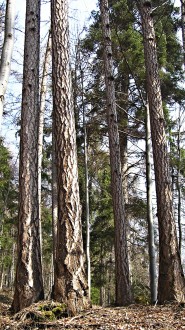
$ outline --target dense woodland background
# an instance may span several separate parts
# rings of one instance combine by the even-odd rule
[[[130,295],[132,301],[144,304],[157,301],[157,282],[159,259],[159,250],[158,213],[155,189],[155,174],[157,163],[154,167],[150,132],[147,125],[148,83],[146,76],[146,56],[144,52],[141,5],[145,4],[149,9],[155,29],[158,62],[166,138],[167,154],[178,243],[178,251],[174,252],[180,256],[183,270],[185,266],[185,223],[184,219],[185,179],[185,156],[184,137],[185,131],[184,112],[185,100],[184,77],[184,11],[184,0],[177,7],[172,0],[164,1],[154,0],[145,2],[139,1],[114,0],[109,2],[109,14],[111,34],[112,64],[120,148],[120,164],[124,202],[124,219],[125,223],[129,266]],[[92,12],[89,25],[75,35],[71,41],[70,64],[72,83],[76,133],[81,211],[84,250],[87,256],[85,266],[92,304],[105,306],[116,304],[115,285],[118,280],[115,275],[115,225],[111,189],[111,164],[109,147],[110,143],[106,107],[107,98],[104,67],[105,59],[104,49],[106,48],[102,27],[103,13],[98,9]],[[23,33],[19,27],[19,17],[16,17],[14,30],[15,34],[11,73],[3,107],[3,128],[6,138],[1,137],[0,142],[0,290],[13,296],[17,257],[18,204],[20,200],[19,187],[19,162],[8,143],[8,133],[12,128],[15,132],[15,141],[19,141],[21,118],[21,100],[20,87],[22,83],[22,60],[16,60],[19,49],[18,40]],[[44,114],[39,123],[40,140],[38,140],[39,165],[38,171],[41,175],[41,198],[39,202],[41,215],[41,240],[43,284],[46,298],[50,298],[54,281],[54,265],[57,246],[56,230],[57,226],[54,205],[55,184],[53,180],[55,152],[54,147],[55,131],[52,135],[53,84],[51,58],[51,49],[50,22],[44,23],[44,37],[41,38],[39,87],[40,93],[40,113]],[[0,47],[2,51],[6,24],[6,7],[9,1],[0,4]],[[176,241],[170,241],[173,250]],[[183,291],[178,294],[184,300]],[[43,11],[45,5],[42,0]],[[53,130],[58,130],[55,125]],[[151,189],[151,195],[147,194]]]

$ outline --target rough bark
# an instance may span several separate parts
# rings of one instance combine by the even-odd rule
[[[116,305],[128,305],[131,301],[131,289],[129,275],[128,255],[125,216],[124,207],[123,192],[121,171],[120,150],[117,116],[116,108],[115,91],[113,69],[111,39],[108,4],[107,0],[101,0],[100,5],[102,20],[102,30],[103,36],[105,80],[107,104],[107,111],[109,138],[110,157],[111,177],[111,182],[115,228],[115,262],[116,284]]]
[[[156,187],[157,205],[157,210],[159,230],[159,268],[158,291],[158,303],[164,303],[167,301],[184,300],[185,290],[185,284],[178,246],[177,237],[173,208],[171,186],[167,148],[165,129],[165,123],[162,104],[161,92],[159,74],[154,27],[151,11],[152,10],[150,1],[138,1],[138,7],[141,14],[144,43],[144,50],[146,70],[147,88],[149,103],[153,152]]]
[[[14,35],[13,31],[14,25],[14,21],[15,13],[14,15],[15,5],[15,0],[7,0],[6,5],[5,27],[5,31],[3,47],[1,56],[0,67],[0,124],[2,120],[4,102],[4,98],[6,91],[8,83],[8,81],[10,73],[10,68],[13,49],[14,39]]]
[[[18,216],[19,220],[18,231],[18,257],[16,270],[15,287],[15,291],[12,306],[13,311],[16,312],[29,305],[43,298],[44,297],[43,288],[41,260],[39,226],[39,212],[38,189],[38,132],[39,98],[39,68],[40,36],[40,0],[27,0],[26,9],[26,23],[24,57],[23,87],[22,96],[21,128],[20,143],[20,159],[19,182],[19,189],[20,193],[19,200],[19,211]]]
[[[69,61],[69,43],[68,20],[68,11],[67,0],[52,0],[51,4],[52,26],[52,47],[53,63],[52,67],[53,87],[53,114],[56,149],[57,180],[58,188],[58,206],[57,247],[55,264],[54,287],[53,293],[54,299],[66,303],[70,314],[74,314],[83,309],[89,307],[88,292],[88,287],[86,281],[84,266],[84,255],[82,238],[81,215],[78,180],[76,140],[75,124],[72,93],[71,88],[71,81]]]

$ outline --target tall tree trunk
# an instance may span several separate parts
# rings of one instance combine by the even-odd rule
[[[53,60],[52,67],[53,89],[53,114],[56,149],[57,178],[58,188],[58,218],[57,247],[55,265],[54,285],[53,296],[57,301],[61,301],[67,304],[69,312],[74,315],[79,311],[85,308],[89,307],[88,292],[88,287],[86,281],[84,265],[84,255],[82,237],[81,214],[78,179],[76,140],[75,124],[71,83],[69,59],[69,42],[68,19],[68,11],[67,0],[52,0],[51,4],[52,26],[52,50]]]
[[[129,275],[128,255],[127,246],[126,228],[124,208],[123,192],[121,171],[120,150],[117,116],[116,108],[115,91],[113,72],[113,66],[110,28],[108,3],[107,0],[100,0],[100,6],[102,18],[102,29],[104,45],[104,58],[105,78],[107,102],[107,112],[109,136],[110,159],[111,175],[111,181],[113,206],[115,225],[115,262],[116,284],[116,305],[125,305],[131,303],[131,289]]]
[[[57,178],[57,170],[56,157],[55,144],[54,127],[54,123],[53,121],[52,130],[52,227],[53,245],[53,265],[55,264],[57,247],[57,231],[58,213],[58,197]]]
[[[157,206],[157,210],[159,229],[159,268],[158,291],[158,302],[163,303],[167,301],[180,300],[184,300],[185,290],[185,284],[178,246],[176,229],[174,216],[169,168],[165,128],[165,123],[162,104],[161,91],[157,55],[153,18],[151,13],[152,7],[150,1],[142,1],[138,1],[139,9],[142,21],[142,25],[144,42],[144,50],[146,70],[147,88],[148,93],[151,127],[153,150],[154,165],[156,185]]]
[[[0,124],[2,120],[4,102],[4,98],[6,91],[8,83],[8,81],[10,73],[10,67],[13,49],[14,38],[13,37],[14,20],[15,14],[14,15],[15,5],[15,0],[7,0],[6,2],[6,6],[5,27],[5,31],[3,47],[1,56],[0,65]]]
[[[182,231],[181,214],[181,146],[180,148],[181,140],[181,114],[180,107],[179,105],[179,109],[178,128],[177,147],[178,157],[177,176],[177,184],[178,202],[178,225],[179,243],[179,250],[181,256],[182,242]]]
[[[84,80],[83,71],[80,67],[81,77],[82,98],[83,117],[83,121],[84,139],[84,160],[85,180],[85,202],[86,208],[85,206],[86,224],[86,249],[87,269],[88,288],[89,296],[89,300],[91,296],[91,270],[90,249],[90,221],[89,200],[89,183],[88,162],[88,151],[87,132],[86,119],[85,112],[84,91]]]
[[[43,148],[43,138],[44,122],[44,118],[46,99],[47,88],[48,72],[50,63],[51,51],[51,39],[50,30],[49,32],[48,39],[46,49],[43,66],[42,79],[41,78],[40,97],[40,104],[39,119],[39,123],[38,144],[38,184],[39,204],[39,214],[40,234],[41,254],[41,258],[42,256],[42,225],[41,212],[42,206],[41,208],[42,180],[41,176],[42,174],[42,168]]]
[[[21,121],[20,153],[19,188],[20,193],[19,200],[19,212],[18,216],[19,220],[18,231],[18,257],[16,271],[14,300],[13,298],[12,309],[16,312],[25,307],[44,298],[43,287],[40,245],[39,222],[38,180],[38,130],[39,108],[39,64],[40,42],[40,0],[27,0],[26,9],[26,22],[24,58],[23,87]]]
[[[147,103],[146,108],[146,173],[147,195],[147,214],[148,230],[148,234],[149,256],[149,260],[150,278],[150,282],[151,302],[152,304],[156,302],[157,300],[157,283],[156,262],[155,251],[154,230],[153,216],[152,209],[152,184],[151,163],[151,153],[152,149],[151,142],[151,132],[150,121],[149,106]]]
[[[184,67],[185,65],[185,0],[181,0],[181,15],[182,31],[182,40],[183,44],[184,56]]]

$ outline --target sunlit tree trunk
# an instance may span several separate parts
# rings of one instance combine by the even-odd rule
[[[165,129],[165,123],[163,111],[161,93],[157,54],[153,18],[151,13],[152,9],[151,1],[143,1],[138,1],[139,9],[142,21],[142,25],[144,42],[144,50],[146,70],[147,88],[149,103],[150,116],[154,163],[157,203],[157,210],[159,229],[159,268],[158,291],[158,303],[165,303],[166,301],[183,300],[184,302],[185,294],[185,284],[178,246],[178,245],[175,221],[173,211],[173,207],[170,176]]]
[[[6,3],[6,7],[5,26],[5,30],[3,47],[1,55],[0,66],[0,124],[2,120],[4,102],[4,98],[6,91],[8,83],[8,81],[10,73],[10,68],[13,49],[14,37],[13,39],[14,34],[13,31],[14,25],[14,21],[15,13],[14,15],[15,7],[15,0],[7,0]]]
[[[69,61],[69,42],[68,19],[68,11],[67,0],[52,0],[51,5],[52,27],[52,56],[53,100],[53,113],[57,172],[58,202],[57,248],[54,270],[54,286],[53,295],[56,300],[67,304],[69,313],[74,314],[83,309],[89,307],[88,290],[84,266],[84,255],[82,237],[81,214],[78,179],[76,140],[75,124],[72,93],[71,86],[71,75]]]
[[[40,244],[39,221],[38,177],[38,130],[39,108],[39,64],[40,42],[40,0],[27,0],[26,7],[25,41],[24,56],[23,88],[22,101],[21,124],[20,148],[19,192],[20,192],[19,200],[18,227],[18,257],[16,270],[15,287],[15,291],[12,306],[13,311],[16,312],[38,300],[43,299],[44,295],[43,290]]]
[[[122,181],[121,170],[120,149],[118,128],[116,107],[115,92],[113,69],[112,49],[111,42],[111,36],[109,18],[108,0],[101,0],[100,5],[102,20],[103,46],[104,50],[104,58],[105,80],[106,89],[107,107],[108,128],[109,134],[110,161],[111,173],[111,182],[115,228],[115,262],[116,284],[116,305],[125,305],[131,303],[131,290],[129,274],[127,243],[125,216]]]

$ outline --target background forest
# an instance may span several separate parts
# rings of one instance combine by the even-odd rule
[[[111,29],[113,77],[115,89],[118,128],[120,143],[120,155],[126,229],[131,289],[135,303],[147,303],[156,301],[159,257],[159,243],[153,155],[151,144],[151,135],[147,118],[148,83],[146,79],[146,69],[141,16],[135,1],[109,1],[109,16]],[[106,104],[107,98],[105,85],[103,33],[101,25],[102,21],[102,14],[98,8],[91,13],[90,24],[71,36],[70,65],[71,69],[76,130],[80,196],[84,249],[86,253],[86,270],[92,303],[106,306],[115,303],[115,225],[111,189],[111,174],[109,140],[109,130],[107,121]],[[185,266],[185,211],[184,207],[185,191],[185,151],[184,140],[185,128],[184,115],[185,97],[184,80],[185,50],[184,19],[181,6],[185,6],[184,0],[179,3],[170,0],[166,1],[152,0],[152,18],[154,23],[165,126],[168,157],[170,168],[170,181],[178,240],[178,247],[183,270]],[[20,136],[22,67],[23,54],[19,46],[19,39],[24,37],[19,24],[19,17],[16,17],[14,30],[15,36],[11,72],[3,107],[3,126],[0,144],[0,291],[13,295],[17,256],[17,238],[19,187],[18,177],[19,167],[18,157],[9,142],[14,136],[11,131],[15,132],[16,150]],[[52,125],[52,112],[53,104],[50,23],[44,20],[41,26],[40,97],[39,150],[40,205],[41,223],[41,241],[43,276],[45,297],[49,298],[52,292],[54,277],[53,267],[56,247],[56,195],[54,177],[55,170],[54,137]],[[6,2],[0,2],[0,39],[1,59],[6,25]],[[42,1],[42,12],[46,6],[46,1]]]

